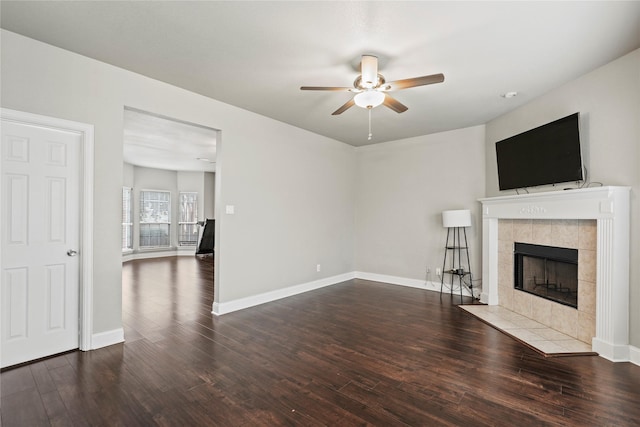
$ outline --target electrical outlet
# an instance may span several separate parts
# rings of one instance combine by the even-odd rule
[[[442,274],[441,269],[442,268],[436,268],[436,276],[441,277]]]
[[[321,264],[317,264],[316,269],[317,272],[320,272],[321,270]]]

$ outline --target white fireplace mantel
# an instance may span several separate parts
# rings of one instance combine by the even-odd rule
[[[483,265],[481,301],[490,305],[498,305],[498,219],[595,219],[597,223],[597,268],[596,291],[596,335],[592,341],[592,348],[604,358],[614,361],[629,361],[629,279],[630,187],[604,186],[600,187],[496,197],[481,199],[483,223]]]

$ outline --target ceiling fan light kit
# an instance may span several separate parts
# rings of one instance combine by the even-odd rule
[[[356,105],[362,108],[374,108],[380,105],[384,102],[385,98],[385,94],[381,92],[371,89],[356,94],[353,99]]]
[[[361,75],[356,78],[352,88],[334,87],[302,86],[300,90],[341,91],[347,91],[355,93],[354,97],[331,114],[338,115],[355,105],[369,110],[369,130],[371,127],[371,109],[383,104],[397,113],[402,113],[409,108],[384,92],[388,91],[399,90],[420,86],[444,82],[444,74],[436,74],[407,79],[399,80],[387,83],[385,77],[378,73],[378,57],[371,55],[363,55],[361,61]],[[370,140],[372,135],[370,130],[368,139]]]

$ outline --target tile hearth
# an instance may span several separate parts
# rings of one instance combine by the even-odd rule
[[[492,306],[476,304],[472,305],[460,305],[459,307],[486,323],[548,357],[587,355],[597,355],[588,344],[578,340],[529,318],[498,305]]]

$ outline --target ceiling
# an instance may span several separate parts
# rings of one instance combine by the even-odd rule
[[[196,171],[215,172],[216,161],[216,142],[217,132],[209,128],[163,117],[125,107],[124,115],[123,160],[131,164],[151,168],[181,171]]]
[[[319,1],[282,2],[206,1],[184,2],[129,1],[119,2],[1,1],[1,25],[5,29],[109,63],[355,146],[394,140],[482,124],[612,60],[640,47],[640,2],[591,1],[587,2],[473,2]],[[300,86],[351,86],[358,73],[358,64],[362,53],[379,56],[379,71],[389,81],[439,73],[445,74],[445,83],[406,89],[392,94],[410,109],[400,115],[381,105],[372,111],[373,139],[367,141],[368,111],[355,107],[336,117],[330,114],[353,96],[348,92],[300,92]],[[499,95],[515,90],[517,97],[504,98]]]

